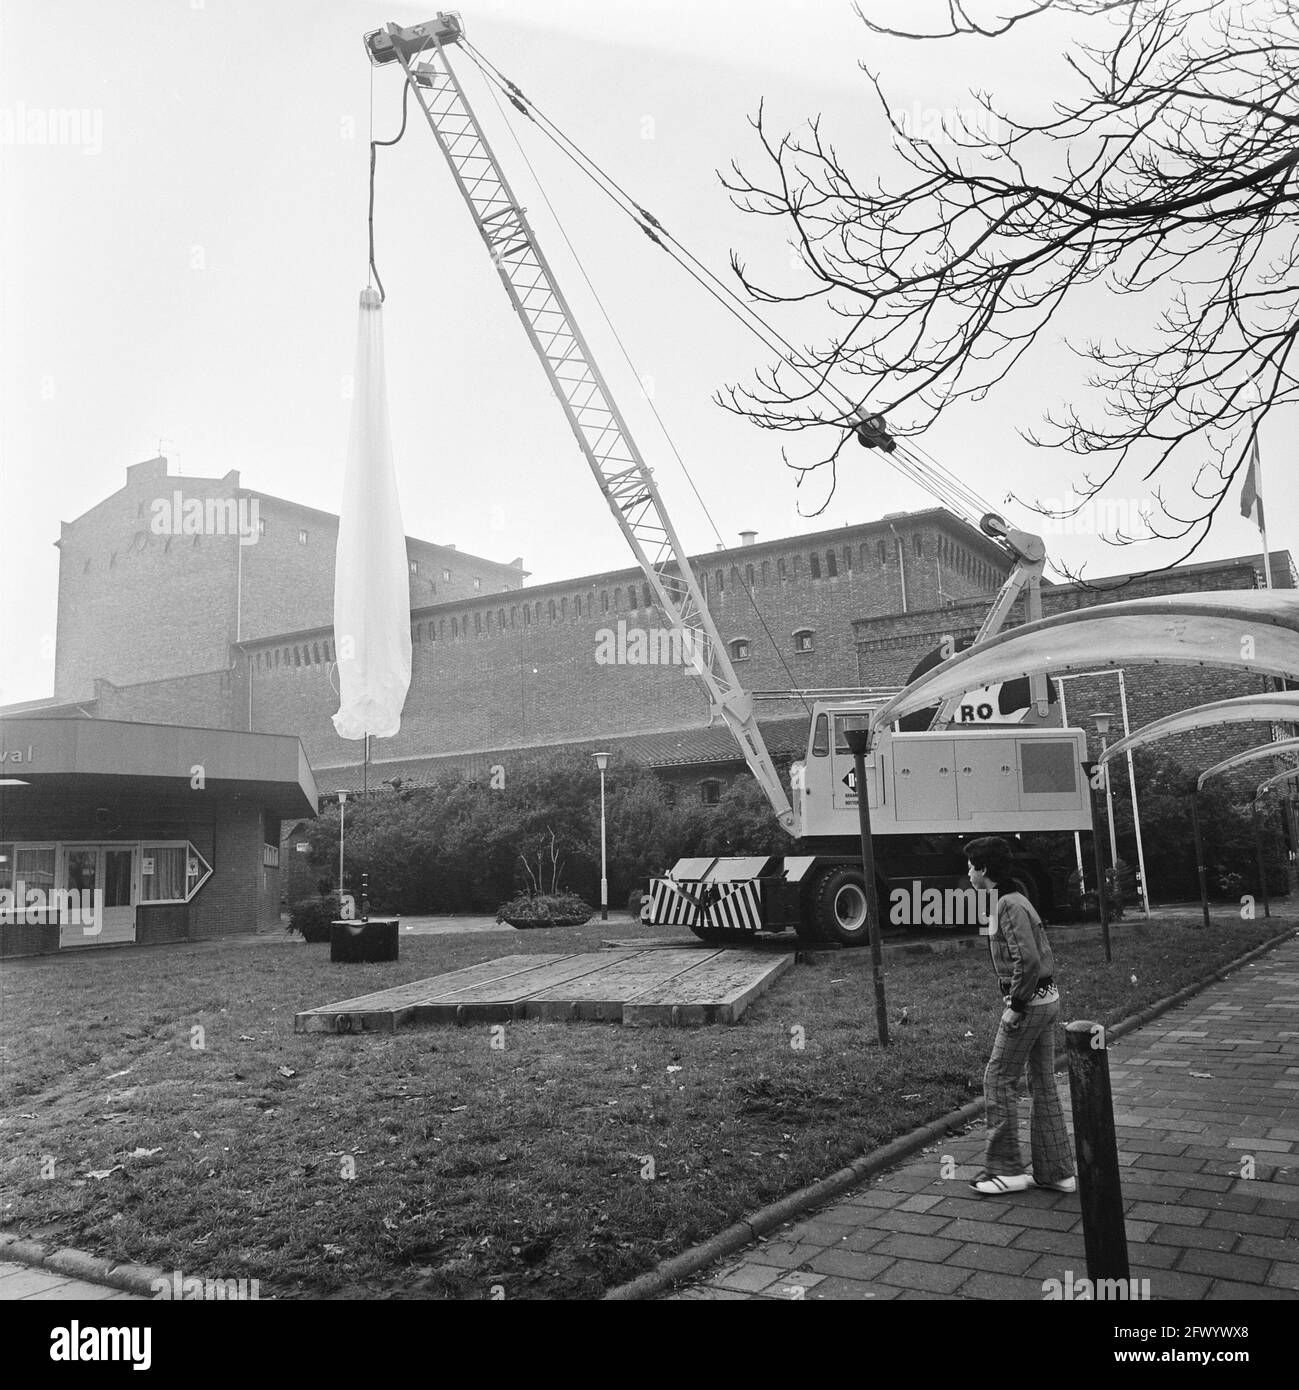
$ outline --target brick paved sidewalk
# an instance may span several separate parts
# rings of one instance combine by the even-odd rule
[[[1293,938],[1158,1019],[1111,1044],[1110,1063],[1132,1278],[1148,1279],[1151,1299],[1299,1299],[1299,938]],[[982,1164],[984,1130],[981,1123],[755,1245],[714,1273],[665,1298],[892,1299],[896,1298],[1043,1299],[1045,1280],[1086,1277],[1079,1197],[1034,1190],[1003,1199],[980,1198],[965,1185]],[[1027,1100],[1021,1101],[1021,1130],[1027,1138]],[[1067,1075],[1058,1079],[1068,1117]]]
[[[17,1263],[0,1261],[0,1300],[139,1300],[139,1296],[111,1287],[71,1278],[53,1271]]]

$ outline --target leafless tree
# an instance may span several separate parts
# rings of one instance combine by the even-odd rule
[[[1292,351],[1299,333],[1299,254],[1295,225],[1299,147],[1299,2],[1281,0],[1023,0],[1013,15],[979,18],[973,0],[946,0],[944,21],[932,34],[902,33],[857,12],[870,32],[932,42],[959,35],[1028,34],[1046,9],[1068,16],[1080,38],[1066,56],[1078,90],[1043,119],[1018,120],[984,92],[971,93],[979,118],[947,123],[939,140],[913,130],[863,63],[907,170],[899,180],[866,179],[848,170],[816,118],[797,132],[773,137],[760,109],[752,122],[768,159],[761,179],[734,165],[723,180],[739,207],[787,223],[801,266],[798,285],[777,288],[731,258],[749,296],[763,303],[823,302],[832,313],[829,338],[721,393],[720,402],[772,430],[821,429],[835,440],[800,471],[833,468],[853,434],[852,410],[835,408],[810,384],[833,376],[855,378],[856,400],[885,415],[898,434],[917,434],[962,399],[980,400],[1012,372],[1063,309],[1100,304],[1106,330],[1068,345],[1087,365],[1074,402],[1023,433],[1035,444],[1066,448],[1090,461],[1075,491],[1082,505],[1113,486],[1121,469],[1140,474],[1159,506],[1152,534],[1188,541],[1179,561],[1199,548],[1249,456],[1259,421],[1299,393]],[[1106,538],[1123,545],[1144,537],[1117,533]]]

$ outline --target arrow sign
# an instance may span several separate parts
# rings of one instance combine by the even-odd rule
[[[856,781],[855,768],[850,768],[846,775],[841,779],[844,785],[852,792],[856,793]]]

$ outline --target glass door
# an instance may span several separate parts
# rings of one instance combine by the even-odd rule
[[[64,848],[63,887],[66,895],[61,914],[60,948],[135,941],[134,846],[71,843]]]

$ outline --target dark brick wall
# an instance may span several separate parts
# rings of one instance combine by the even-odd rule
[[[662,620],[645,606],[645,585],[638,569],[626,569],[488,599],[415,610],[412,625],[413,674],[400,735],[371,743],[373,761],[671,729],[708,723],[708,703],[702,687],[681,666],[600,663],[601,635],[656,629]],[[1008,567],[1002,554],[981,536],[932,512],[893,523],[877,523],[693,557],[715,621],[725,641],[749,640],[750,657],[736,662],[738,676],[750,689],[831,688],[855,684],[855,618],[902,609],[897,543],[903,542],[908,604],[933,601],[940,588],[947,599],[983,593],[985,606]],[[295,640],[252,644],[247,650],[255,730],[299,733],[316,770],[360,761],[360,745],[336,738],[330,719],[337,705],[331,631],[322,629]],[[812,650],[798,652],[795,633],[812,632]],[[745,586],[750,584],[771,636],[763,629]]]
[[[125,486],[61,529],[55,699],[91,699],[96,678],[127,685],[228,668],[235,636],[257,637],[332,624],[336,516],[243,489],[236,469],[219,479],[170,476],[165,458],[129,466]],[[408,537],[412,607],[520,586],[523,569]],[[235,504],[235,513],[220,512],[221,528],[232,515],[257,540],[243,545],[238,534],[169,534],[155,530],[155,503],[168,527],[184,520],[183,503],[192,499]],[[172,505],[179,492],[182,508]]]
[[[235,497],[237,473],[220,480],[167,478],[165,460],[159,459],[128,468],[126,485],[79,518],[62,526],[54,694],[60,700],[92,698],[96,678],[124,685],[222,668],[229,665],[229,644],[234,635],[236,536],[164,535],[151,531],[151,503],[179,488],[188,496]]]

